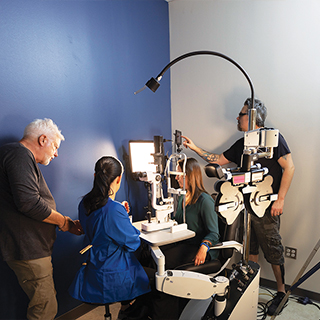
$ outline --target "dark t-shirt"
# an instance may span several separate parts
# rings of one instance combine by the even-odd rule
[[[55,202],[38,166],[31,151],[19,143],[12,143],[0,147],[0,259],[5,261],[16,260],[25,260],[36,259],[50,256],[52,253],[53,244],[56,238],[56,225],[41,222],[50,215],[52,209],[56,208]]]
[[[287,154],[291,153],[289,148],[283,136],[279,132],[279,138],[278,147],[274,148],[274,153],[272,159],[260,158],[254,163],[260,163],[262,167],[266,167],[269,169],[269,173],[273,178],[273,182],[272,187],[274,193],[278,193],[282,176],[282,168],[278,162],[278,159]],[[240,168],[241,164],[241,158],[243,153],[244,145],[244,138],[241,138],[234,143],[230,148],[223,153],[226,159],[237,164]]]

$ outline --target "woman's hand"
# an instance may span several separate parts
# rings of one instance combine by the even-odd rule
[[[130,211],[129,203],[127,201],[123,201],[122,204],[125,208],[128,214]]]
[[[205,262],[208,249],[205,245],[201,245],[201,246],[198,251],[194,259],[193,259],[195,263],[195,266],[197,266],[204,263]]]

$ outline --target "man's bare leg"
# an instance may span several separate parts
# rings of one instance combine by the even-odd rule
[[[276,265],[271,265],[273,270],[274,275],[275,275],[277,286],[277,291],[280,292],[286,293],[285,289],[284,276],[284,266]],[[280,269],[283,268],[283,270]]]
[[[258,259],[259,255],[251,255],[250,253],[249,258],[249,260],[254,262],[257,263],[258,261]]]

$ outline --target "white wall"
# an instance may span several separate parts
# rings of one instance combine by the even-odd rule
[[[319,201],[319,168],[316,163],[319,159],[320,113],[320,1],[313,0],[175,0],[169,3],[171,60],[189,51],[207,50],[218,51],[234,59],[247,71],[253,82],[255,89],[255,97],[264,101],[268,109],[267,126],[279,128],[290,146],[296,168],[294,179],[286,199],[281,228],[283,245],[298,248],[298,260],[286,259],[286,283],[291,284],[319,239],[320,218]],[[221,153],[243,134],[236,131],[236,117],[250,93],[249,85],[239,70],[227,61],[215,56],[199,56],[186,59],[171,67],[172,130],[178,129],[193,139],[196,144],[209,151]],[[317,272],[299,287],[314,292],[319,292],[320,272]],[[262,267],[262,278],[274,280],[271,268],[261,256],[259,262]],[[209,192],[213,191],[213,181],[207,178],[206,185]],[[319,261],[319,251],[311,262],[309,269]],[[201,159],[193,153],[187,152],[188,155]]]

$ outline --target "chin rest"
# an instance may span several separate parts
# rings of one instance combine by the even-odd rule
[[[212,274],[212,273],[216,274],[221,272],[232,257],[234,250],[233,248],[221,248],[223,245],[223,243],[218,243],[213,247],[209,250],[215,250],[215,247],[219,248],[219,255],[218,259],[206,261],[204,264],[197,266],[194,265],[194,263],[189,263],[181,265],[175,268],[177,270],[185,270],[207,274]],[[227,224],[225,219],[218,215],[219,219],[219,228],[220,238],[223,242],[228,241],[235,241],[237,236],[237,231],[239,227],[241,214],[239,214],[235,221],[230,225]]]

